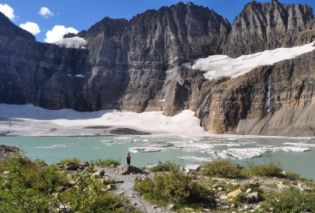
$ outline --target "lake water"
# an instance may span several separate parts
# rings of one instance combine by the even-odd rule
[[[278,163],[286,170],[296,172],[307,178],[315,179],[315,139],[309,139],[272,138],[238,137],[218,137],[184,138],[168,136],[148,136],[144,137],[134,136],[104,136],[100,137],[0,137],[0,144],[10,145],[19,147],[23,150],[24,154],[32,159],[40,159],[44,160],[48,163],[55,163],[63,159],[70,158],[79,158],[84,160],[105,159],[115,159],[125,164],[125,158],[127,151],[131,152],[132,158],[132,164],[139,166],[144,166],[153,165],[160,161],[172,161],[182,165],[201,164],[216,158],[228,158],[243,164],[250,162],[263,163],[273,162]]]

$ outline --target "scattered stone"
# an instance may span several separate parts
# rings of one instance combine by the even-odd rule
[[[253,192],[249,194],[246,196],[249,200],[250,199],[251,202],[259,202],[260,201],[260,197],[258,193],[259,192]]]
[[[174,204],[170,204],[165,208],[170,211],[170,210],[174,209],[175,205]]]
[[[227,194],[227,197],[230,198],[234,198],[238,196],[238,195],[242,193],[242,190],[239,188]]]
[[[69,180],[71,181],[68,181],[68,185],[71,186],[75,185],[76,183],[77,182],[73,180]]]
[[[228,198],[228,196],[224,194],[220,196],[220,199],[223,200],[227,200]]]
[[[114,179],[111,177],[106,175],[104,176],[103,177],[103,182],[108,183],[116,183]]]
[[[248,194],[253,190],[250,188],[248,188],[245,193]]]
[[[66,165],[65,164],[65,169],[69,171],[74,171],[78,170],[79,166],[78,164],[74,163],[70,163]]]
[[[12,146],[0,145],[0,160],[7,159],[16,154],[20,153],[20,149],[17,147]]]
[[[97,177],[104,177],[105,173],[105,170],[101,169],[102,170],[98,170],[92,174],[92,176]]]
[[[82,170],[88,167],[89,166],[89,162],[87,161],[80,161],[78,165],[81,170]]]

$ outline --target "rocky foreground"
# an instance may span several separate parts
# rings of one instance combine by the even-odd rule
[[[155,212],[315,212],[315,185],[314,181],[304,179],[293,173],[283,171],[277,164],[259,165],[249,165],[245,167],[241,167],[231,162],[219,160],[206,164],[199,168],[184,172],[180,167],[170,162],[160,163],[150,168],[138,168],[133,166],[121,165],[116,161],[108,160],[102,160],[87,162],[76,159],[64,160],[55,165],[48,165],[41,161],[30,161],[17,153],[9,158],[6,157],[0,161],[0,210],[6,212],[44,211],[55,212]],[[1,146],[6,153],[10,153],[16,148]]]

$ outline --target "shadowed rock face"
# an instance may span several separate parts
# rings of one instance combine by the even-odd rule
[[[270,3],[262,4],[254,2],[249,3],[237,18],[231,27],[227,20],[210,10],[190,3],[186,4],[180,3],[170,7],[164,7],[158,10],[150,10],[129,20],[105,18],[86,31],[82,31],[78,35],[88,42],[87,49],[65,49],[52,44],[37,43],[31,34],[13,25],[7,18],[0,14],[0,103],[20,104],[29,103],[50,109],[71,108],[82,111],[89,111],[114,108],[139,112],[153,110],[162,110],[168,115],[173,115],[185,109],[194,110],[201,121],[201,126],[214,133],[261,134],[286,135],[315,135],[312,129],[314,119],[306,113],[311,113],[313,109],[312,104],[314,73],[314,52],[270,66],[260,67],[245,75],[235,79],[224,78],[211,81],[205,79],[202,72],[190,69],[181,64],[209,55],[226,53],[232,56],[237,56],[282,46],[293,46],[313,41],[315,34],[315,24],[311,8],[303,5],[283,5],[276,1]]]

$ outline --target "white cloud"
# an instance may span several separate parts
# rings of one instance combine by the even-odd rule
[[[51,30],[47,31],[46,36],[46,38],[44,40],[45,42],[50,43],[54,43],[59,41],[63,39],[63,36],[69,33],[72,33],[77,34],[79,31],[72,27],[66,27],[62,25],[55,25]]]
[[[14,10],[10,5],[6,4],[0,4],[0,12],[4,14],[6,16],[11,20],[13,20],[15,17]]]
[[[34,35],[36,35],[40,33],[41,32],[40,28],[38,24],[33,22],[26,22],[22,24],[20,24],[20,26],[21,28],[33,34]]]
[[[46,7],[41,7],[38,13],[40,13],[38,14],[45,18],[48,18],[54,16],[53,12],[48,8]]]

